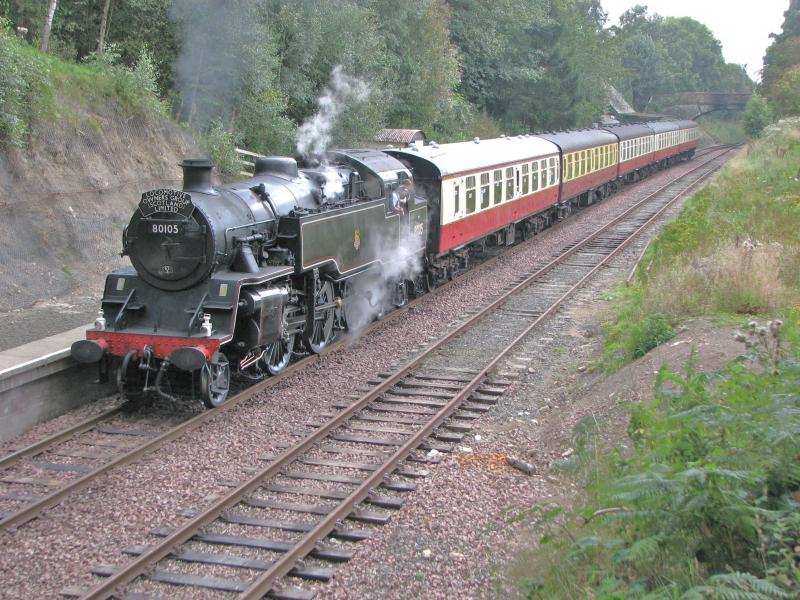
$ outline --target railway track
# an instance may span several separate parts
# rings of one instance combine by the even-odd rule
[[[510,284],[501,295],[460,322],[457,327],[389,373],[379,373],[366,390],[335,405],[336,410],[308,423],[311,431],[278,456],[252,457],[259,466],[253,467],[245,481],[231,483],[231,489],[201,510],[185,511],[186,522],[174,529],[153,531],[154,543],[124,549],[133,559],[122,565],[97,565],[92,573],[105,579],[91,589],[68,588],[63,594],[88,599],[108,598],[113,595],[158,593],[163,585],[179,586],[190,596],[200,588],[239,595],[243,598],[277,597],[291,599],[312,598],[315,592],[307,581],[327,581],[332,575],[330,564],[351,559],[354,544],[370,535],[370,527],[384,523],[403,502],[402,494],[415,488],[414,480],[426,474],[424,467],[452,449],[512,383],[513,372],[501,372],[519,343],[566,302],[679,199],[717,170],[730,148],[655,191],[591,235]]]

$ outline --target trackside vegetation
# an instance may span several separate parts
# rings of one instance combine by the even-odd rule
[[[521,597],[536,598],[767,600],[800,597],[800,307],[800,122],[784,122],[767,128],[762,139],[726,167],[714,183],[694,196],[679,218],[661,233],[644,258],[642,271],[630,289],[620,291],[616,313],[606,328],[606,361],[615,369],[668,338],[685,318],[700,315],[739,323],[742,357],[715,373],[699,372],[690,360],[683,376],[662,370],[657,377],[654,399],[633,407],[626,440],[609,442],[595,422],[581,422],[575,429],[575,455],[562,471],[576,478],[584,490],[578,505],[564,511],[554,506],[539,507],[541,538],[536,548],[520,558],[513,569]]]
[[[606,324],[604,368],[613,370],[672,337],[671,328],[683,318],[707,315],[725,315],[729,317],[774,313],[797,303],[800,293],[800,120],[787,120],[767,128],[763,138],[727,165],[714,182],[695,195],[678,218],[664,229],[645,254],[633,286],[618,290],[617,316]]]

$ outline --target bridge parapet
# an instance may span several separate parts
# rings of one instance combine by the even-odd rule
[[[748,93],[689,92],[677,93],[653,96],[647,106],[647,112],[659,112],[682,118],[694,119],[704,114],[721,110],[744,111],[747,103],[752,94]]]

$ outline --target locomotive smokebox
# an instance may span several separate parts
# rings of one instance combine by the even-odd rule
[[[215,193],[212,187],[212,180],[211,175],[214,164],[208,159],[185,159],[179,164],[183,169],[183,190],[187,192],[198,192],[208,194],[213,194]]]

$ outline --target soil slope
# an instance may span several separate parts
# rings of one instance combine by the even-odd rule
[[[0,350],[87,323],[96,312],[104,275],[108,270],[128,263],[120,255],[122,231],[142,192],[155,187],[180,185],[180,158],[197,152],[190,137],[176,125],[161,117],[132,117],[118,114],[104,115],[86,115],[82,123],[66,123],[40,128],[27,148],[0,151],[0,317]]]

